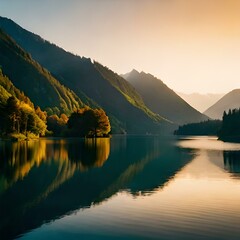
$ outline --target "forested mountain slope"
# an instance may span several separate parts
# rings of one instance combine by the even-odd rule
[[[48,70],[64,85],[73,90],[79,96],[83,93],[89,98],[101,106],[107,113],[111,120],[114,119],[114,123],[118,129],[122,129],[128,133],[144,133],[148,132],[155,133],[161,133],[165,129],[173,125],[157,114],[148,109],[139,95],[133,87],[124,79],[99,63],[93,62],[89,59],[74,55],[46,41],[37,35],[25,30],[9,19],[4,18],[0,18],[0,27],[4,29],[20,46],[30,53],[32,57]]]
[[[141,95],[147,107],[153,111],[174,122],[180,124],[184,123],[199,122],[207,119],[207,117],[202,114],[192,107],[180,97],[172,90],[165,85],[162,81],[150,74],[147,74],[143,72],[139,73],[138,71],[134,70],[129,73],[122,76],[131,83]]]

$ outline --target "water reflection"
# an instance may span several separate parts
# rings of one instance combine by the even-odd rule
[[[153,137],[116,137],[111,139],[87,139],[51,140],[43,139],[39,141],[14,143],[8,142],[0,142],[0,156],[2,160],[0,164],[0,184],[1,188],[0,195],[0,235],[10,239],[39,226],[43,223],[60,217],[80,208],[85,208],[102,202],[116,193],[123,190],[127,191],[136,196],[150,194],[160,187],[164,187],[174,176],[182,168],[194,157],[190,150],[178,148],[170,141]]]
[[[0,193],[5,190],[15,182],[24,178],[34,166],[39,166],[42,161],[46,160],[46,142],[33,142],[35,141],[29,142],[6,142],[1,142],[0,155],[0,174],[1,184]]]
[[[110,139],[108,138],[101,138],[95,139],[87,138],[81,145],[77,146],[75,145],[77,144],[67,144],[66,149],[68,155],[72,162],[80,163],[79,168],[82,171],[86,170],[93,167],[102,167],[105,162],[108,158],[110,153]]]
[[[217,137],[208,137],[204,136],[200,137],[193,137],[187,136],[189,137],[182,137],[178,139],[180,140],[175,143],[182,148],[196,149],[199,150],[206,150],[225,151],[223,150],[232,151],[238,151],[240,148],[240,144],[238,143],[222,142],[224,141],[217,140]]]
[[[224,151],[223,153],[224,161],[224,165],[225,169],[231,173],[237,173],[239,177],[240,175],[240,151]]]
[[[67,140],[50,140],[14,142],[1,142],[0,157],[2,161],[0,161],[0,177],[2,182],[0,192],[12,185],[13,183],[23,179],[27,175],[33,167],[39,167],[44,162],[50,164],[51,161],[57,162],[59,173],[64,166],[68,171],[67,176],[72,175],[76,169],[77,170],[84,171],[92,167],[101,167],[108,158],[110,151],[110,140],[107,138],[102,138],[100,139],[92,139],[65,141]]]
[[[185,137],[180,140],[181,141],[176,142],[177,145],[183,148],[185,148],[195,150],[196,155],[200,155],[204,152],[206,152],[208,156],[210,161],[222,169],[230,173],[233,173],[232,177],[240,177],[240,144],[238,143],[233,143],[220,141],[215,137]]]
[[[56,177],[62,173],[58,170],[61,163],[57,158],[43,162],[37,167],[33,167],[23,179],[16,182],[0,197],[0,201],[6,200],[7,212],[0,218],[1,233],[5,231],[7,237],[11,238],[23,233],[23,239],[116,239],[164,239],[168,240],[177,239],[204,239],[235,240],[239,239],[240,203],[239,181],[233,178],[225,168],[223,151],[227,152],[235,150],[240,151],[240,146],[227,144],[208,138],[197,138],[174,142],[154,137],[114,137],[111,141],[111,150],[107,161],[100,167],[89,168],[85,171],[80,171],[77,166],[72,176],[33,205],[26,207],[20,205],[23,195],[26,203],[32,199],[36,200],[32,192],[36,187],[39,196],[50,186]],[[67,149],[68,155],[73,154],[76,159],[80,159],[79,150],[74,154],[73,142],[65,142],[64,148]],[[226,153],[226,163],[231,165],[238,158],[230,153]],[[18,197],[18,201],[11,202],[10,193]],[[55,146],[55,154],[58,148],[58,142],[54,141],[50,144]],[[31,194],[23,192],[24,187],[31,190]],[[24,234],[32,228],[36,229],[28,234]],[[51,220],[55,220],[48,224],[40,225]],[[42,193],[40,186],[45,183]],[[72,160],[71,165],[79,161]],[[81,150],[82,154],[89,150]]]

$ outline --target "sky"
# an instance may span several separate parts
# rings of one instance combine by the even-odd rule
[[[194,92],[205,93],[226,93],[236,88],[240,88],[240,0],[234,0],[66,0],[0,0],[0,15],[10,18],[27,30],[31,31],[54,43],[68,51],[81,56],[90,57],[120,74],[129,72],[133,69],[150,73],[160,79],[171,88],[178,92],[190,93]]]

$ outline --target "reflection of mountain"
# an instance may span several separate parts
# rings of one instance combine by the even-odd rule
[[[151,137],[147,138],[135,137],[129,138],[115,138],[111,139],[111,153],[109,156],[110,148],[110,139],[87,140],[85,143],[83,140],[70,140],[66,141],[58,140],[42,140],[45,150],[42,160],[38,160],[38,163],[32,164],[32,167],[25,176],[12,181],[5,171],[11,172],[11,167],[6,168],[0,167],[2,174],[7,181],[12,183],[0,193],[0,235],[8,238],[12,238],[31,229],[38,227],[44,222],[58,218],[70,212],[80,208],[88,207],[94,203],[101,202],[122,189],[129,189],[134,194],[141,192],[151,191],[158,186],[166,184],[190,159],[191,155],[157,138]],[[19,163],[19,169],[23,166]],[[5,155],[2,153],[2,160]],[[19,157],[19,162],[23,161]],[[14,167],[12,172],[16,171]]]
[[[224,162],[224,168],[231,173],[236,173],[239,177],[240,171],[240,151],[225,151],[223,152]]]
[[[149,164],[145,167],[143,171],[137,175],[129,185],[129,189],[131,189],[131,193],[135,195],[140,193],[143,194],[148,193],[160,187],[164,187],[175,175],[179,171],[192,159],[193,155],[190,151],[186,151],[185,153],[183,149],[173,148],[168,147],[165,152],[161,152],[158,158],[154,161],[149,162]],[[145,180],[148,179],[148,181]]]

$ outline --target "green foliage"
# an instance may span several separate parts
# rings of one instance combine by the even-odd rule
[[[145,104],[142,98],[133,86],[130,84],[123,78],[106,67],[97,62],[94,62],[94,65],[96,69],[97,69],[104,79],[105,79],[121,93],[129,103],[143,111],[143,112],[153,120],[157,122],[160,122],[167,119],[164,119],[159,115],[151,111]]]
[[[14,141],[20,141],[28,139],[27,138],[27,136],[21,133],[12,133],[8,135],[9,138]]]
[[[6,104],[6,100],[11,96],[11,94],[5,90],[1,85],[0,88],[0,105],[2,105]]]
[[[9,136],[14,139],[16,138],[23,139],[22,135],[26,136],[31,134],[44,136],[45,134],[47,126],[46,125],[46,112],[44,112],[38,107],[35,109],[33,104],[28,97],[27,97],[18,89],[17,89],[7,77],[3,75],[0,70],[0,93],[2,93],[0,96],[0,134],[3,136]]]
[[[136,105],[136,106],[140,106],[140,107],[144,105],[144,103],[141,97],[138,92],[136,92],[135,88],[131,85],[124,79],[120,76],[109,69],[110,68],[105,67],[99,63],[98,62],[94,62],[94,66],[105,79],[128,98],[129,102],[130,102]]]
[[[98,137],[107,136],[111,129],[109,120],[107,116],[103,110],[101,109],[92,109],[88,107],[84,107],[86,108],[79,109],[72,113],[70,117],[69,116],[68,127],[70,130],[70,135],[73,136],[86,137],[84,136],[91,137]]]
[[[35,104],[40,106],[43,109],[48,107],[52,108],[57,107],[61,112],[69,114],[75,109],[84,106],[83,102],[80,99],[75,93],[61,84],[49,72],[32,59],[30,55],[17,45],[16,42],[7,35],[0,29],[0,64],[4,70],[4,73],[8,75],[16,86],[25,92]],[[13,96],[17,97],[19,100],[24,101],[24,99],[19,99],[20,91],[18,90]]]
[[[9,79],[8,77],[3,74],[2,70],[0,70],[0,91],[1,93],[0,98],[0,102],[6,103],[7,99],[11,96],[13,96],[23,102],[27,104],[31,107],[33,108],[34,106],[30,99],[26,96],[25,96],[23,92],[22,92],[17,88],[14,85]]]
[[[232,110],[230,109],[227,114],[224,110],[222,121],[222,127],[220,131],[219,132],[219,137],[221,140],[228,141],[233,141],[240,142],[240,108],[238,109],[234,109]]]
[[[222,123],[222,121],[218,120],[207,120],[209,121],[205,121],[198,123],[194,123],[186,124],[182,126],[179,126],[178,130],[177,130],[173,133],[176,135],[217,135],[221,127]]]

